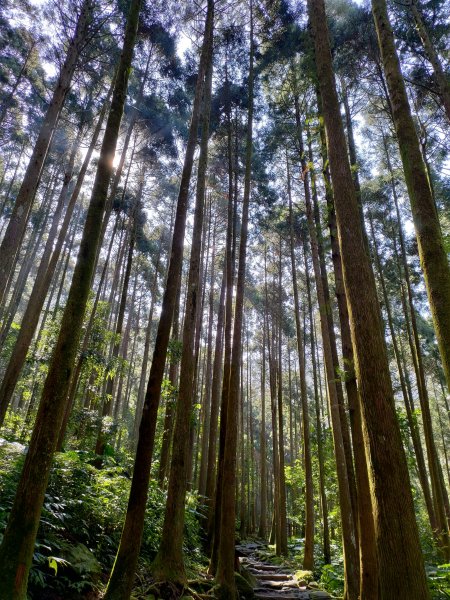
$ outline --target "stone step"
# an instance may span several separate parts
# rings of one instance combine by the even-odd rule
[[[295,581],[259,581],[257,585],[261,589],[280,590],[284,591],[291,590],[300,590],[300,588]],[[304,591],[308,588],[304,587]]]
[[[294,595],[292,593],[289,595],[281,593],[276,593],[272,592],[264,593],[260,592],[255,594],[255,599],[260,600],[310,600],[309,592],[300,592]]]
[[[278,567],[274,565],[267,565],[262,563],[258,564],[255,564],[247,563],[249,569],[257,570],[261,572],[269,572],[278,573],[281,571],[281,567]]]
[[[274,581],[292,581],[293,579],[292,575],[284,573],[271,573],[273,574],[266,573],[262,573],[258,575],[256,575],[257,579],[263,580]]]

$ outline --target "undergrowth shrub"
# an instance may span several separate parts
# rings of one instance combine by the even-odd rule
[[[91,597],[104,586],[118,547],[131,481],[131,473],[125,468],[111,460],[106,460],[101,471],[93,466],[94,454],[82,451],[56,453],[41,517],[29,583],[29,598],[33,600],[56,599],[72,600]],[[26,448],[17,443],[3,443],[0,447],[0,540],[4,531],[25,456]],[[146,569],[156,554],[161,534],[166,494],[151,480],[140,560],[140,567]],[[186,507],[185,547],[189,569],[201,562],[197,499],[194,495],[188,495]]]

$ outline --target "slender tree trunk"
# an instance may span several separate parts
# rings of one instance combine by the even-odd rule
[[[234,580],[235,548],[234,530],[235,516],[236,462],[237,408],[240,384],[239,379],[239,370],[241,358],[244,296],[246,266],[248,227],[248,220],[251,186],[251,175],[253,140],[252,132],[253,122],[253,97],[254,75],[253,67],[254,57],[253,24],[252,4],[250,4],[250,63],[248,81],[248,106],[245,171],[238,272],[237,280],[232,355],[231,356],[225,442],[223,470],[221,518],[217,573],[216,578],[220,590],[220,595],[224,600],[228,598],[232,599],[236,598],[237,593]]]
[[[447,256],[444,248],[440,224],[419,142],[409,104],[405,86],[395,45],[395,41],[388,15],[386,0],[372,0],[372,7],[387,84],[392,107],[394,123],[397,135],[406,183],[410,200],[421,265],[423,270],[430,308],[448,387],[450,388],[450,269]]]
[[[320,411],[320,404],[318,384],[318,372],[316,362],[316,340],[313,316],[310,279],[306,251],[304,255],[309,318],[310,326],[312,372],[313,377],[315,408],[316,424],[317,446],[319,469],[319,485],[323,524],[323,552],[325,564],[330,564],[331,560],[331,553],[328,514],[328,503],[326,495],[325,482],[325,467],[323,445],[323,433],[321,416]]]
[[[214,492],[214,484],[216,471],[217,449],[217,435],[221,385],[223,354],[223,344],[225,305],[226,279],[226,269],[224,268],[222,279],[219,301],[214,354],[214,360],[212,372],[211,397],[211,405],[207,465],[205,492],[207,507],[207,521],[212,510],[212,503]],[[210,541],[207,537],[206,547],[209,547]]]
[[[213,246],[211,258],[211,267],[210,280],[209,301],[208,330],[207,339],[207,351],[205,377],[204,414],[202,432],[199,484],[198,488],[200,495],[205,496],[206,492],[206,485],[208,462],[208,446],[210,437],[209,433],[211,422],[211,397],[212,383],[211,379],[212,373],[212,360],[214,305],[215,256],[215,251],[216,225],[214,225],[213,242]]]
[[[214,7],[213,0],[209,0],[202,51],[200,61],[188,140],[178,197],[170,261],[153,356],[139,431],[134,470],[124,526],[118,551],[105,596],[105,600],[127,600],[130,596],[141,543],[148,492],[148,488],[156,425],[156,421],[167,351],[182,263],[183,250],[190,182],[196,145],[202,94],[206,67],[211,55],[210,40],[213,28],[213,15]]]
[[[161,450],[158,479],[160,487],[164,487],[166,478],[168,473],[170,450],[172,442],[173,432],[173,425],[176,407],[175,407],[178,391],[179,365],[178,357],[172,357],[169,367],[168,377],[171,387],[171,393],[169,397],[166,401]],[[181,284],[178,289],[172,329],[172,339],[175,343],[179,341],[179,321]]]
[[[230,86],[227,68],[225,68],[225,75],[227,134],[228,182],[228,196],[225,264],[226,278],[224,341],[224,357],[221,396],[220,415],[219,446],[214,502],[208,516],[208,537],[212,543],[209,573],[215,576],[217,567],[221,520],[222,496],[223,462],[226,433],[227,410],[231,354],[232,316],[234,277],[236,230],[237,183],[234,187],[233,175],[237,182],[237,154],[235,155],[233,164],[231,107]]]
[[[272,434],[272,454],[273,472],[274,512],[273,535],[273,540],[275,544],[275,551],[277,556],[281,555],[280,509],[280,477],[279,472],[280,468],[278,435],[277,406],[276,389],[276,368],[274,352],[274,328],[272,322],[272,328],[269,327],[267,291],[266,292],[266,311],[268,338],[267,342],[269,370],[269,381]]]
[[[332,63],[324,0],[308,1],[308,10],[312,25],[316,63],[326,129],[346,295],[349,309],[352,340],[355,358],[355,370],[360,390],[364,432],[374,512],[375,530],[379,568],[379,595],[382,600],[398,596],[428,599],[429,595],[415,516],[408,471],[396,415],[383,329],[372,269],[366,252],[364,236],[360,223],[357,199],[346,150],[346,142],[340,112]],[[382,443],[389,438],[389,444]]]
[[[25,600],[29,572],[43,502],[53,456],[64,412],[70,378],[72,372],[93,273],[102,217],[104,213],[115,150],[124,105],[140,10],[140,0],[132,0],[127,21],[123,49],[119,65],[118,74],[100,156],[90,204],[83,233],[79,255],[57,341],[46,378],[36,421],[13,505],[0,549],[0,562],[2,569],[0,576],[0,587],[8,599]]]
[[[302,414],[303,448],[304,456],[305,482],[305,535],[303,565],[304,570],[313,570],[314,566],[314,495],[312,465],[310,434],[309,412],[306,381],[305,355],[303,345],[303,333],[301,328],[299,299],[297,277],[297,271],[295,261],[295,253],[294,230],[291,190],[291,179],[288,158],[287,161],[287,178],[289,206],[290,250],[293,289],[294,295],[294,309],[296,328],[297,350],[299,363],[300,383],[300,391]]]
[[[264,317],[263,322],[263,336],[261,352],[262,359],[261,366],[261,418],[260,449],[260,461],[261,467],[260,472],[261,476],[260,485],[260,515],[258,532],[258,536],[264,540],[267,536],[267,485],[266,440],[266,404],[265,400],[266,376],[266,358],[265,354],[266,336],[266,323]]]
[[[68,47],[68,51],[42,125],[20,189],[16,198],[12,214],[0,247],[0,304],[1,304],[8,280],[11,276],[17,253],[21,245],[44,164],[59,117],[79,58],[80,52],[85,43],[88,32],[92,9],[91,0],[84,0],[80,12],[74,34]]]
[[[160,242],[157,258],[150,291],[151,296],[147,326],[145,332],[144,349],[140,376],[136,402],[136,409],[133,432],[133,440],[137,440],[139,425],[141,418],[145,392],[145,386],[147,371],[147,366],[150,349],[151,337],[153,325],[153,318],[155,299],[157,291],[158,275],[158,271],[160,262],[161,246],[161,240]]]
[[[211,26],[208,30],[208,57],[205,72],[201,126],[201,142],[197,178],[196,199],[186,300],[182,340],[182,351],[180,367],[180,378],[177,402],[170,473],[162,536],[158,552],[152,566],[152,573],[157,582],[170,582],[182,585],[187,583],[183,556],[184,506],[189,472],[189,460],[190,450],[189,445],[192,417],[195,358],[196,329],[199,325],[197,316],[201,299],[200,284],[202,280],[201,269],[202,240],[205,200],[206,176],[208,156],[209,125],[212,77],[213,31]]]

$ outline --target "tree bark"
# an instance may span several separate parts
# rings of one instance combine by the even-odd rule
[[[12,213],[0,247],[0,304],[1,304],[16,258],[19,249],[21,245],[44,164],[59,117],[77,65],[80,53],[85,42],[88,31],[92,8],[91,0],[84,0],[79,15],[75,31],[68,48],[67,54],[37,139],[19,191],[15,201]]]
[[[397,135],[404,173],[410,201],[421,263],[437,340],[448,385],[450,390],[450,269],[443,243],[441,228],[418,138],[411,112],[404,82],[396,49],[394,36],[388,15],[386,0],[372,0],[372,8],[393,114],[393,119]]]
[[[140,0],[132,0],[128,16],[122,53],[110,111],[107,123],[77,263],[74,274],[56,345],[54,350],[45,382],[37,417],[14,502],[0,549],[0,562],[2,569],[0,576],[0,586],[5,596],[14,600],[25,600],[27,583],[41,511],[53,456],[64,412],[71,372],[73,367],[92,278],[100,232],[120,124],[124,106],[140,10]]]
[[[300,391],[302,414],[302,421],[303,443],[305,478],[305,535],[303,565],[304,570],[313,570],[314,566],[314,495],[312,465],[310,434],[309,412],[306,381],[305,355],[303,345],[303,334],[300,319],[300,311],[295,254],[294,229],[291,190],[291,181],[289,163],[287,158],[287,185],[289,204],[290,250],[293,289],[294,299],[294,309],[296,328],[297,351],[299,363]]]
[[[228,402],[226,418],[226,429],[223,470],[221,515],[217,573],[216,578],[219,588],[221,598],[233,600],[237,595],[234,576],[235,552],[235,538],[234,534],[235,520],[236,462],[237,422],[237,412],[240,384],[239,372],[241,359],[244,297],[247,249],[249,203],[250,203],[253,138],[252,133],[253,119],[254,54],[252,2],[250,8],[250,62],[248,80],[248,106],[244,187],[237,281],[233,335],[233,342],[230,367]]]
[[[157,582],[171,582],[183,586],[187,582],[183,556],[183,539],[186,489],[189,475],[190,437],[192,417],[195,359],[196,326],[198,326],[198,313],[201,302],[201,269],[202,237],[204,218],[206,175],[208,160],[209,127],[212,79],[213,31],[212,26],[208,31],[208,53],[203,92],[200,153],[197,176],[196,200],[194,218],[188,279],[187,285],[182,340],[182,351],[180,367],[180,378],[177,402],[170,472],[162,535],[158,553],[152,565],[152,573]]]
[[[190,182],[196,145],[202,94],[206,67],[210,54],[210,39],[213,27],[213,0],[209,0],[205,28],[205,32],[201,54],[188,140],[178,196],[171,253],[166,285],[164,293],[152,361],[139,431],[134,470],[124,526],[118,551],[105,595],[105,600],[127,600],[130,596],[142,538],[156,426],[156,420],[176,297],[181,272]]]
[[[349,312],[356,373],[362,406],[363,426],[373,505],[379,570],[379,595],[382,600],[398,596],[428,599],[429,595],[415,516],[408,471],[395,411],[394,400],[381,318],[373,273],[365,248],[364,236],[360,223],[357,199],[346,149],[346,142],[340,112],[332,63],[324,0],[307,0],[314,41],[316,64],[326,130],[345,286]],[[389,438],[389,445],[383,442]]]

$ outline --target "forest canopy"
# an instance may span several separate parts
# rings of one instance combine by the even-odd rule
[[[4,0],[0,5],[0,600],[260,599],[443,600],[450,595],[450,0],[42,0]]]

